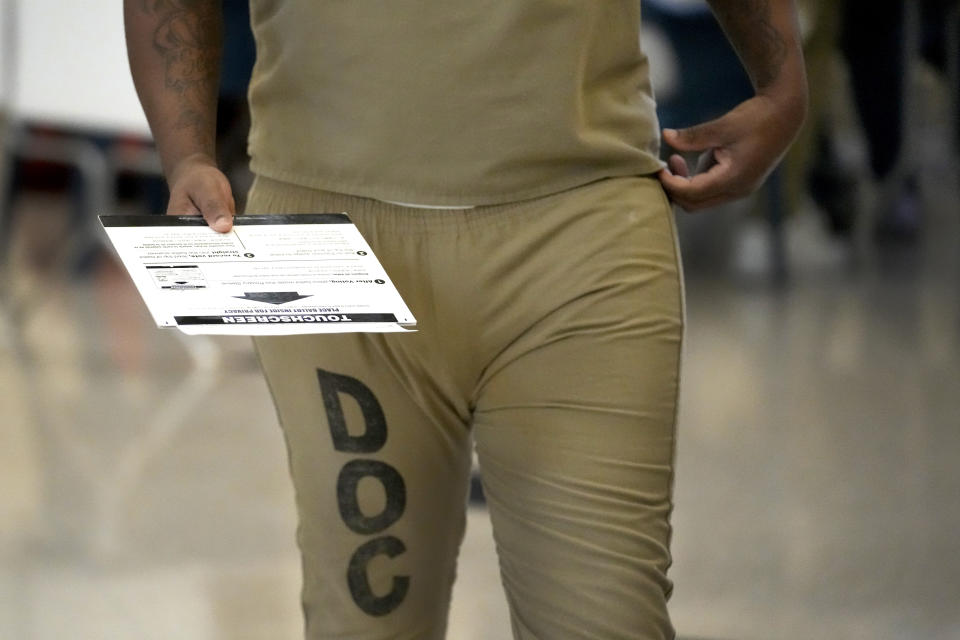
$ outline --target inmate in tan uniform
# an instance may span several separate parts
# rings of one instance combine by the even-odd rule
[[[255,340],[287,442],[300,519],[298,539],[303,559],[307,638],[437,640],[442,639],[464,522],[472,439],[476,446],[515,638],[526,640],[673,638],[667,611],[671,498],[683,299],[670,206],[655,178],[657,133],[645,59],[638,49],[638,3],[615,0],[396,0],[388,3],[361,1],[258,0],[251,5],[259,55],[251,87],[253,166],[257,174],[247,211],[261,213],[348,211],[419,320],[418,333],[274,337]],[[401,206],[383,201],[478,207],[456,210]]]

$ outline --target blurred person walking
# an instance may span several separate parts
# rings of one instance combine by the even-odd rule
[[[909,65],[915,52],[933,68],[949,76],[949,70],[960,68],[960,52],[950,49],[949,39],[960,42],[960,24],[957,20],[958,4],[953,0],[921,0],[912,8],[903,0],[843,0],[837,3],[821,1],[809,3],[820,22],[816,45],[818,52],[807,57],[811,65],[824,66],[833,44],[846,62],[854,106],[865,138],[870,177],[878,192],[876,211],[868,219],[873,221],[873,231],[879,238],[906,240],[915,238],[922,225],[922,208],[916,171],[904,154]],[[833,126],[821,117],[814,117],[808,125],[816,137],[816,150],[810,170],[812,194],[825,213],[831,229],[840,236],[849,235],[862,211],[853,195],[856,179],[838,158]],[[960,88],[957,77],[952,77],[953,110],[960,123]],[[916,11],[916,34],[908,33],[909,11]],[[960,125],[953,130],[955,149],[960,150]],[[814,106],[813,113],[818,115],[824,110]],[[815,104],[830,100],[814,98]],[[911,51],[911,43],[915,43],[918,51]]]
[[[662,135],[679,152],[700,155],[696,172],[678,152],[663,167],[647,60],[639,46],[640,10],[636,1],[574,2],[555,0],[354,3],[275,0],[251,3],[257,58],[250,87],[252,184],[246,210],[261,213],[349,211],[419,320],[419,333],[257,338],[256,345],[286,438],[300,519],[298,539],[303,558],[306,637],[442,639],[463,525],[471,439],[475,439],[515,638],[674,638],[667,610],[671,498],[684,298],[669,197],[691,211],[750,194],[784,153],[805,115],[806,85],[792,0],[712,0],[711,6],[751,76],[756,95],[714,121]],[[230,231],[234,209],[229,183],[214,161],[215,102],[221,26],[220,0],[125,0],[125,17],[131,70],[160,152],[171,193],[168,214],[201,214],[216,231]]]

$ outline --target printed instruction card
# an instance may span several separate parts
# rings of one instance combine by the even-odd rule
[[[176,327],[187,334],[278,335],[351,332],[389,332],[415,330],[416,321],[362,235],[344,212],[288,215],[242,215],[235,217],[233,229],[224,235],[213,230],[199,216],[100,216],[100,221],[159,327]]]

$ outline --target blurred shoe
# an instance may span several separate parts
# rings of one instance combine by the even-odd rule
[[[848,239],[852,236],[859,209],[858,204],[858,180],[854,171],[840,162],[829,134],[822,133],[818,136],[815,160],[808,174],[808,186],[810,195],[817,207],[823,215],[826,228],[833,236]]]
[[[810,172],[809,181],[809,188],[812,199],[824,216],[824,223],[831,234],[837,237],[849,238],[852,234],[858,212],[857,199],[857,179],[851,174],[829,169],[816,169]]]
[[[892,197],[882,198],[877,211],[874,233],[877,240],[883,242],[912,243],[919,237],[922,225],[922,205],[916,176],[910,176],[902,181]]]

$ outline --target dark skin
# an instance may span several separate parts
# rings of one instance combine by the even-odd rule
[[[696,169],[691,169],[681,155],[675,154],[668,159],[668,167],[657,175],[671,199],[689,212],[707,208],[741,198],[753,192],[760,185],[784,154],[803,123],[807,106],[807,88],[794,0],[707,0],[728,38],[737,51],[752,81],[755,95],[718,119],[681,130],[664,129],[663,140],[676,151],[700,154]]]
[[[220,232],[228,232],[232,227],[235,205],[228,179],[215,165],[215,147],[216,107],[222,32],[221,0],[124,0],[124,17],[129,60],[135,85],[154,135],[171,195],[167,210],[170,215],[202,215],[211,227]]]
[[[679,152],[701,154],[697,168],[691,169],[680,154],[672,155],[658,177],[672,200],[689,211],[715,206],[746,196],[760,185],[789,147],[805,117],[807,92],[794,0],[707,0],[728,38],[736,49],[752,81],[756,95],[718,119],[682,130],[663,130],[664,142]],[[231,230],[235,207],[227,177],[216,167],[214,141],[216,102],[222,27],[220,0],[124,0],[124,15],[129,60],[135,84],[155,138],[171,194],[167,211],[168,215],[201,214],[210,226],[221,233]]]

